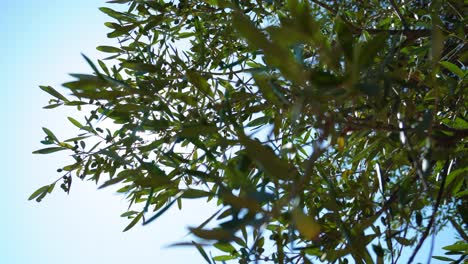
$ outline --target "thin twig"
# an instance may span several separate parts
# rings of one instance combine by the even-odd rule
[[[396,13],[403,25],[405,30],[408,30],[409,28],[407,23],[399,9],[395,2],[395,0],[389,0],[392,7]]]
[[[422,236],[407,263],[409,264],[412,263],[416,255],[422,246],[425,240],[429,234],[433,224],[434,224],[436,218],[437,212],[439,208],[442,197],[444,191],[447,173],[448,173],[449,161],[446,161],[446,162],[443,169],[444,170],[442,180],[435,204],[434,205],[433,212],[431,216],[430,220]]]

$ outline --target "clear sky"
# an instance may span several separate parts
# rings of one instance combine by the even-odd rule
[[[98,191],[94,183],[75,181],[69,197],[58,188],[40,203],[26,201],[27,197],[40,186],[50,183],[60,176],[55,169],[66,164],[70,159],[61,155],[31,155],[32,151],[43,147],[39,142],[44,136],[41,127],[45,126],[53,130],[59,138],[72,136],[77,132],[65,117],[74,115],[72,110],[61,107],[59,111],[41,109],[50,97],[39,89],[37,85],[50,85],[62,91],[59,84],[72,80],[67,74],[76,72],[87,73],[91,72],[79,53],[95,59],[105,56],[94,49],[97,45],[114,44],[106,38],[107,29],[102,25],[108,18],[97,9],[104,1],[89,0],[71,1],[6,0],[0,9],[1,41],[0,75],[2,98],[0,113],[2,118],[0,133],[1,145],[0,207],[0,263],[70,264],[87,263],[205,263],[197,251],[190,248],[161,248],[168,244],[184,240],[188,225],[193,226],[203,221],[215,209],[213,205],[206,205],[203,201],[184,204],[183,213],[173,210],[159,219],[156,223],[144,227],[138,226],[126,233],[120,232],[129,222],[119,216],[126,208],[126,201],[111,189]],[[453,234],[449,232],[436,240],[435,250],[450,243]],[[427,261],[427,248],[420,254],[422,263]]]
[[[68,73],[87,73],[91,71],[79,53],[83,53],[92,58],[103,58],[104,54],[95,50],[95,46],[114,43],[106,38],[107,28],[102,24],[109,20],[98,9],[105,1],[88,0],[68,1],[6,0],[0,9],[1,33],[0,75],[2,96],[1,112],[2,120],[0,134],[2,150],[1,154],[0,201],[0,263],[72,264],[85,263],[204,263],[203,259],[194,248],[162,248],[166,245],[184,240],[188,225],[194,226],[204,221],[214,209],[201,201],[184,205],[183,214],[174,209],[147,227],[137,226],[129,232],[121,232],[129,221],[119,216],[126,210],[126,201],[111,189],[98,191],[94,183],[74,181],[69,197],[57,186],[54,192],[40,203],[27,201],[28,196],[39,187],[51,182],[60,176],[55,170],[60,166],[67,165],[70,159],[61,155],[32,155],[31,151],[44,147],[38,142],[45,137],[40,127],[48,127],[60,138],[74,136],[78,131],[66,120],[67,115],[80,116],[69,109],[61,108],[57,111],[41,109],[50,97],[39,89],[37,85],[50,85],[62,91],[59,84],[72,80]]]

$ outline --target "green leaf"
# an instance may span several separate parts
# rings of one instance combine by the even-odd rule
[[[150,223],[158,218],[171,207],[177,201],[180,196],[180,194],[179,194],[175,196],[173,200],[166,205],[166,206],[161,209],[154,215],[150,218],[148,220],[144,221],[143,225],[146,225]]]
[[[50,184],[52,185],[48,185],[42,186],[42,187],[38,189],[29,196],[28,200],[31,200],[36,199],[37,203],[38,201],[39,203],[46,194],[51,192],[55,184]]]
[[[148,23],[144,26],[143,31],[146,32],[147,32],[157,26],[161,24],[164,20],[164,15],[155,15],[157,16],[152,16]]]
[[[222,256],[217,256],[213,258],[213,260],[218,261],[225,261],[230,260],[237,259],[237,256],[231,255],[220,255]]]
[[[233,25],[237,30],[248,42],[252,46],[257,49],[260,49],[264,51],[267,61],[273,66],[277,67],[283,74],[286,78],[297,83],[303,83],[305,75],[301,66],[296,60],[291,52],[284,46],[278,44],[278,43],[269,41],[266,37],[264,33],[260,30],[250,21],[249,17],[236,10],[233,14]]]
[[[236,250],[234,246],[233,246],[229,243],[216,243],[215,242],[214,247],[224,252],[230,253],[236,252]]]
[[[233,13],[233,23],[234,27],[238,30],[241,35],[248,40],[250,44],[257,48],[264,49],[268,49],[268,46],[271,44],[265,36],[264,33],[254,26],[248,17],[240,12],[237,11]]]
[[[261,126],[267,124],[269,122],[270,118],[269,116],[261,116],[263,117],[259,117],[249,122],[246,126],[247,127],[252,127]]]
[[[193,241],[192,242],[194,246],[195,244],[195,246],[199,252],[208,263],[211,264],[211,263],[210,259],[205,251],[201,245]]]
[[[148,73],[155,73],[160,71],[160,68],[156,67],[155,65],[142,63],[129,61],[127,61],[122,63],[122,66],[129,69],[141,72]]]
[[[80,136],[78,137],[74,137],[66,140],[63,142],[71,142],[78,141],[91,137],[89,136]]]
[[[143,215],[143,212],[140,212],[130,223],[123,231],[124,232],[128,231],[130,229],[134,226],[139,222]]]
[[[130,25],[119,27],[115,30],[114,31],[107,34],[107,37],[110,38],[116,38],[125,35],[129,35],[132,30],[138,25],[135,24],[131,24],[133,25]]]
[[[248,154],[250,158],[256,162],[267,174],[274,177],[278,179],[287,179],[296,174],[297,173],[294,168],[292,168],[286,160],[281,159],[275,154],[271,148],[262,145],[259,141],[253,140],[245,136],[240,136],[240,143],[245,146]]]
[[[156,174],[152,174],[146,177],[140,177],[134,180],[135,184],[141,187],[146,188],[150,187],[153,188],[157,188],[172,184],[172,182],[168,176],[165,176]]]
[[[358,56],[359,56],[357,63],[359,63],[358,68],[360,69],[364,69],[366,68],[373,63],[374,59],[378,53],[382,51],[383,50],[385,50],[384,47],[388,38],[387,34],[380,34],[375,36],[371,39],[363,43],[359,46],[359,52]]]
[[[207,96],[212,96],[213,94],[210,88],[210,86],[205,78],[204,78],[196,72],[194,71],[188,70],[186,73],[188,81],[194,85],[197,89]]]
[[[50,86],[39,86],[42,90],[59,99],[65,102],[69,102],[69,100],[68,99],[53,88]]]
[[[83,129],[83,125],[79,122],[73,118],[72,117],[68,117],[68,119],[72,124],[81,129],[82,127]]]
[[[107,181],[98,188],[99,189],[101,189],[109,186],[112,185],[116,184],[125,180],[127,178],[125,177],[117,177],[113,178]]]
[[[117,176],[107,181],[98,188],[99,189],[100,189],[116,184],[125,180],[129,178],[139,174],[140,173],[136,170],[126,169],[128,170],[124,170],[117,174]]]
[[[59,104],[52,104],[42,107],[45,109],[52,109],[57,107],[63,105],[62,103],[57,103]]]
[[[49,185],[45,185],[47,186],[43,186],[38,189],[34,192],[32,193],[28,199],[29,200],[31,200],[35,198],[41,194],[41,193],[46,192],[48,191],[49,187]]]
[[[411,240],[401,237],[395,237],[395,240],[402,245],[406,246],[410,246],[414,244],[413,243]]]
[[[209,196],[212,193],[201,190],[193,189],[187,189],[186,191],[185,189],[181,197],[187,199],[195,199]]]
[[[102,52],[111,53],[120,53],[124,51],[119,48],[114,47],[110,46],[98,46],[96,49]]]
[[[270,104],[275,105],[278,107],[282,107],[283,103],[279,100],[278,96],[274,93],[272,85],[271,85],[267,76],[263,74],[255,74],[254,77],[255,82],[259,90],[260,90],[264,97]]]
[[[178,37],[179,39],[188,38],[194,36],[195,36],[195,32],[183,32],[179,34]]]
[[[104,13],[120,21],[120,20],[132,22],[136,22],[136,20],[133,15],[127,14],[129,13],[124,13],[116,11],[110,8],[104,7],[100,7],[99,10]]]
[[[451,184],[455,180],[458,178],[463,177],[467,175],[468,175],[468,167],[463,167],[465,168],[460,168],[453,171],[449,173],[446,177],[446,184],[447,186]]]
[[[108,82],[104,80],[104,79],[94,75],[80,74],[70,74],[74,77],[78,78],[80,80],[64,83],[63,86],[70,89],[71,90],[76,91],[74,90],[91,91],[95,92],[99,89],[101,89],[110,86]]]
[[[183,137],[197,137],[200,135],[207,135],[215,133],[219,130],[216,126],[200,125],[194,125],[192,126],[187,126],[182,128],[178,134],[178,136]]]
[[[453,73],[459,77],[459,78],[464,79],[465,75],[465,72],[459,68],[459,67],[452,63],[448,61],[443,61],[439,63],[445,68]]]
[[[450,251],[467,252],[468,252],[468,243],[462,242],[458,242],[451,245],[443,247],[444,250]]]
[[[46,148],[37,150],[31,153],[36,154],[47,154],[56,152],[64,150],[68,149],[67,148],[61,147],[49,147],[51,148]]]
[[[126,212],[122,214],[121,213],[121,217],[127,217],[140,213],[136,211],[129,211],[127,212]]]
[[[49,138],[56,142],[60,142],[59,141],[55,135],[54,135],[52,131],[47,128],[44,127],[42,128],[43,130]]]
[[[81,53],[83,54],[81,54],[82,56],[88,64],[93,70],[96,75],[101,79],[104,77],[100,74],[100,73],[96,66],[95,65],[92,61],[92,60],[88,58],[85,54]]]
[[[335,21],[335,29],[341,49],[342,49],[346,59],[349,61],[351,61],[353,57],[353,51],[354,37],[352,32],[348,25],[344,23],[342,19],[338,17]]]
[[[225,229],[220,228],[212,229],[207,229],[189,228],[192,233],[196,236],[207,240],[214,240],[218,241],[225,242],[231,241],[235,239],[234,233],[230,231]]]
[[[432,258],[443,261],[454,261],[456,260],[447,257],[441,256],[432,256]]]
[[[318,236],[320,233],[320,227],[313,218],[313,217],[305,215],[300,208],[298,208],[293,211],[293,217],[294,223],[297,229],[301,235],[305,238],[309,240],[313,240],[318,238]]]

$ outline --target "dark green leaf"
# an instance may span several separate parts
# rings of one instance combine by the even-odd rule
[[[58,142],[59,141],[55,135],[54,136],[53,132],[48,129],[44,127],[42,128],[45,133],[46,133],[49,138],[56,142]]]
[[[53,88],[50,86],[39,86],[42,90],[59,99],[65,102],[68,102],[69,100]]]
[[[128,231],[130,229],[134,226],[139,222],[143,215],[143,212],[140,212],[130,223],[123,231],[124,232]]]
[[[31,153],[35,154],[47,154],[56,152],[60,151],[65,150],[68,148],[60,147],[49,147],[51,148],[46,148],[34,151],[34,152]]]
[[[447,257],[441,256],[432,256],[432,258],[443,261],[454,261],[456,260]]]
[[[126,68],[141,72],[150,73],[155,73],[159,71],[160,71],[160,69],[154,65],[150,64],[141,63],[128,61],[123,63],[122,62],[122,66]]]
[[[29,196],[28,200],[32,200],[39,197],[43,194],[47,194],[49,192],[50,186],[51,185],[45,185],[38,189]],[[40,199],[37,201],[40,202]]]
[[[210,259],[205,251],[200,244],[197,243],[193,241],[192,242],[203,257],[209,264],[211,264],[211,263]]]
[[[110,53],[120,53],[124,51],[119,48],[114,47],[110,46],[98,46],[96,49],[103,52]]]
[[[287,179],[291,177],[296,174],[295,170],[290,166],[286,160],[281,159],[274,153],[272,149],[266,146],[262,145],[259,141],[251,139],[245,136],[240,137],[240,141],[246,148],[248,154],[250,158],[256,162],[267,174],[275,178],[280,179]]]
[[[182,137],[196,137],[200,135],[207,135],[215,133],[218,131],[217,127],[213,126],[203,125],[194,125],[192,126],[187,126],[182,128],[178,135]]]
[[[196,72],[194,71],[190,71],[190,70],[186,72],[188,80],[200,91],[205,95],[207,96],[211,96],[213,94],[210,88],[210,86],[205,78],[204,78]]]
[[[187,189],[186,191],[185,189],[181,197],[187,199],[194,199],[199,198],[206,197],[210,195],[210,193],[202,190],[192,189]]]
[[[139,172],[135,170],[127,169],[129,170],[124,170],[120,172],[117,176],[107,181],[98,188],[101,189],[109,186],[118,183],[135,176],[139,174]]]
[[[176,202],[180,195],[177,195],[175,198],[164,207],[158,211],[158,212],[143,223],[143,225],[149,224],[150,223],[158,218],[165,212]]]
[[[222,229],[221,228],[215,229],[204,229],[190,228],[190,230],[195,236],[208,240],[214,240],[219,241],[226,242],[234,240],[235,237],[233,233],[228,230]]]

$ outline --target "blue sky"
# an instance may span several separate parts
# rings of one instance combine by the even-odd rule
[[[122,229],[128,224],[128,220],[119,217],[126,209],[126,201],[111,190],[98,191],[94,183],[75,181],[69,197],[58,188],[40,203],[26,201],[28,196],[37,188],[51,182],[60,176],[55,169],[66,164],[71,160],[61,155],[31,155],[32,151],[43,147],[39,142],[45,137],[40,127],[48,127],[60,138],[71,137],[77,132],[65,117],[70,115],[81,116],[70,109],[61,108],[57,111],[42,109],[50,97],[39,89],[37,85],[50,85],[60,90],[60,84],[73,79],[67,74],[75,72],[89,73],[90,69],[79,53],[83,53],[94,59],[101,58],[105,55],[95,50],[95,46],[114,43],[106,38],[107,29],[103,24],[108,18],[97,9],[105,2],[96,0],[60,1],[6,0],[0,12],[2,40],[0,44],[2,53],[0,68],[2,99],[1,112],[3,123],[0,130],[3,149],[1,159],[1,185],[3,189],[0,193],[1,212],[0,225],[0,263],[31,263],[44,264],[67,263],[204,263],[195,249],[187,248],[163,249],[165,245],[183,240],[187,232],[186,226],[199,224],[215,209],[201,202],[184,203],[184,211],[173,210],[159,219],[157,223],[143,227],[139,226],[123,234]]]
[[[70,115],[78,116],[70,109],[62,108],[58,111],[41,109],[50,97],[39,90],[38,85],[50,85],[60,90],[61,83],[71,80],[67,73],[79,72],[90,73],[89,69],[79,53],[83,53],[94,59],[105,57],[94,49],[99,45],[114,44],[106,38],[107,29],[102,25],[108,19],[97,8],[103,5],[103,1],[90,0],[68,1],[7,0],[0,11],[2,40],[0,44],[1,50],[0,77],[3,102],[0,107],[3,122],[0,136],[3,149],[1,153],[0,202],[1,213],[0,224],[0,263],[35,263],[40,264],[71,263],[204,263],[196,250],[187,248],[163,249],[165,245],[183,240],[188,227],[200,223],[215,210],[214,205],[207,205],[201,201],[184,204],[183,213],[173,209],[156,223],[145,227],[138,226],[125,234],[120,231],[129,223],[118,216],[126,209],[126,201],[111,190],[98,191],[93,183],[75,181],[69,197],[58,188],[41,203],[27,202],[27,197],[36,189],[55,180],[59,175],[55,169],[66,164],[70,159],[61,155],[31,155],[32,151],[42,147],[39,142],[44,136],[41,127],[46,126],[62,138],[74,135],[76,131],[66,118]],[[437,238],[435,249],[450,243],[453,234],[449,232]],[[421,261],[425,262],[428,256],[421,251]]]

